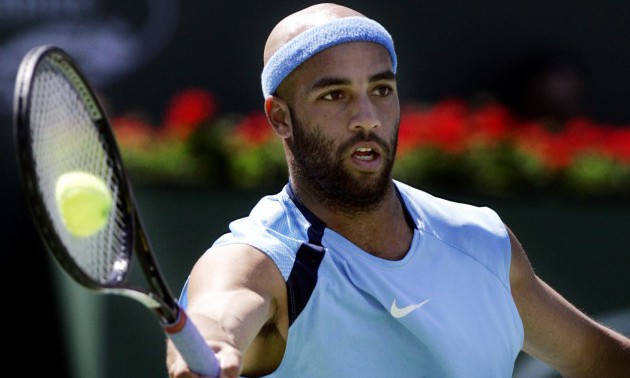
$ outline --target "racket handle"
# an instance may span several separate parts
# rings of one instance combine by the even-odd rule
[[[193,322],[189,319],[184,310],[180,306],[178,318],[173,324],[163,325],[164,330],[186,362],[191,370],[203,376],[214,378],[218,378],[220,374],[219,363],[213,351],[208,345],[199,332]]]

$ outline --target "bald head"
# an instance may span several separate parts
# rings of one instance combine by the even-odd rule
[[[354,16],[365,17],[364,15],[352,9],[332,3],[323,3],[308,7],[290,15],[285,18],[278,23],[271,32],[267,40],[264,51],[264,64],[266,65],[272,55],[280,48],[296,36],[311,28],[324,24],[335,19]]]
[[[314,5],[287,16],[276,25],[268,37],[264,51],[264,66],[261,79],[264,98],[273,95],[284,79],[300,65],[322,50],[344,43],[359,41],[371,42],[379,44],[386,48],[391,58],[394,74],[396,71],[397,61],[392,39],[388,32],[383,26],[352,9],[332,3],[324,3]]]

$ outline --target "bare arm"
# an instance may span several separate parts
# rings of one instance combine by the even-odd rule
[[[252,247],[240,244],[236,244],[218,248],[209,253],[205,253],[194,266],[190,276],[187,313],[216,353],[222,369],[221,378],[235,378],[245,373],[258,374],[268,373],[276,367],[282,357],[286,331],[282,331],[286,315],[286,291],[283,278],[274,263],[265,255]],[[188,372],[185,364],[169,340],[167,351],[167,367],[171,377],[185,378],[198,376]]]
[[[523,322],[525,333],[524,351],[554,367],[564,376],[578,377],[622,377],[630,374],[630,339],[597,323],[581,312],[548,285],[535,275],[520,243],[509,230],[512,247],[512,259],[510,275],[511,286],[516,305]]]

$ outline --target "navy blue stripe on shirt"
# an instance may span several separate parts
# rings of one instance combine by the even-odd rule
[[[324,256],[324,247],[308,243],[304,243],[297,252],[295,261],[288,279],[286,283],[287,287],[287,294],[289,317],[289,326],[293,323],[307,304],[317,282],[319,266]]]
[[[298,200],[293,191],[290,184],[287,184],[287,191],[291,199],[309,222],[310,224],[307,233],[309,240],[301,245],[296,254],[295,261],[286,283],[287,289],[287,296],[289,316],[289,326],[294,322],[305,307],[317,283],[318,275],[318,270],[325,253],[324,249],[321,245],[325,224],[313,214]]]

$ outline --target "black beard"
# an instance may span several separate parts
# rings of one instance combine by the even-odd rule
[[[289,147],[294,157],[292,173],[294,179],[309,188],[318,198],[323,205],[331,209],[349,213],[373,210],[379,206],[390,186],[392,178],[391,174],[397,145],[397,131],[389,144],[374,134],[358,134],[333,151],[335,141],[324,136],[319,128],[307,133],[303,123],[298,120],[291,108],[290,115],[293,126],[293,140]],[[380,145],[385,168],[376,180],[371,179],[364,182],[351,176],[344,168],[343,161],[344,152],[360,141],[374,141]]]

